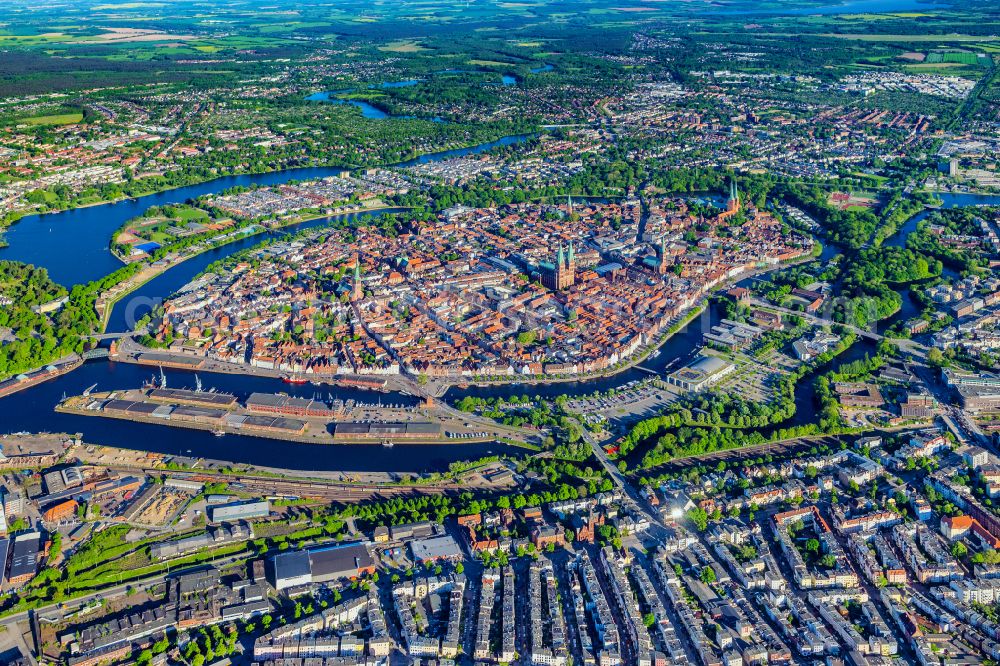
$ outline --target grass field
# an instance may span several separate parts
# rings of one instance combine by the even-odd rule
[[[927,55],[926,63],[954,63],[968,65],[981,65],[988,66],[988,59],[979,57],[979,54],[970,52],[932,52]]]
[[[428,50],[418,42],[414,41],[395,41],[379,47],[379,51],[402,53],[416,53]]]
[[[969,66],[958,63],[922,63],[918,64],[905,65],[903,68],[905,71],[917,74],[928,74],[944,76],[955,76],[973,79],[977,79],[982,76],[983,70],[974,66]]]
[[[930,62],[910,64],[904,66],[906,69],[915,71],[954,68],[962,68],[966,66],[959,63],[943,62],[938,62],[936,63]]]
[[[875,14],[871,13],[855,14],[844,14],[836,16],[836,19],[848,21],[862,21],[885,20],[901,19],[928,18],[934,16],[931,14],[912,12],[902,12],[900,13],[883,13]]]
[[[467,64],[471,65],[487,67],[493,66],[497,67],[512,66],[514,63],[490,60],[489,60],[472,59],[474,60],[468,60]]]
[[[176,218],[182,221],[190,221],[192,220],[208,218],[209,216],[207,212],[201,209],[195,208],[182,208],[177,213]]]
[[[83,114],[78,112],[76,113],[66,113],[32,117],[22,119],[21,122],[31,125],[41,126],[44,125],[63,125],[79,123],[83,120]]]

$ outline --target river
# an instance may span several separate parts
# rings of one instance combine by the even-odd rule
[[[939,193],[935,195],[942,201],[940,209],[988,205],[1000,206],[1000,195],[990,195],[959,193]],[[911,284],[898,290],[901,296],[901,308],[897,313],[880,323],[880,328],[884,330],[898,322],[904,322],[919,315],[921,310],[911,296]],[[919,224],[938,208],[922,210],[909,218],[902,224],[897,232],[884,241],[884,246],[905,248],[908,236],[916,230]],[[959,276],[954,269],[945,265],[942,272],[942,276],[948,279],[955,279]]]
[[[53,412],[62,395],[79,394],[95,383],[100,391],[134,388],[151,377],[150,367],[105,361],[90,361],[74,372],[3,398],[0,403],[4,432],[37,431],[82,433],[84,441],[169,454],[184,453],[247,464],[281,466],[294,469],[375,471],[416,471],[444,469],[449,462],[514,450],[500,444],[398,445],[391,449],[360,445],[312,445],[234,435],[219,438],[208,432]],[[237,185],[277,183],[342,173],[335,168],[307,168],[254,176],[235,176],[127,201],[24,219],[9,231],[10,246],[0,256],[45,266],[57,281],[72,284],[95,279],[121,266],[108,252],[107,241],[111,232],[149,206],[180,201]],[[516,384],[448,390],[444,399],[457,400],[467,395],[486,397],[579,395],[614,388],[684,364],[699,348],[703,333],[722,317],[721,308],[712,305],[669,339],[655,354],[637,366],[612,376],[581,381],[547,384]],[[155,303],[180,288],[211,263],[260,242],[265,237],[257,234],[199,255],[158,276],[125,299],[113,310],[108,330],[121,330]],[[252,376],[200,373],[204,386],[244,396],[254,391],[281,392],[310,397],[319,390],[314,387],[289,385],[276,379]],[[400,394],[383,394],[334,387],[321,392],[338,398],[412,404],[413,398]],[[409,160],[403,166],[477,152],[527,139],[519,135],[470,148],[446,151]],[[814,411],[812,383],[807,377],[796,394],[797,413],[789,426],[809,421]],[[963,195],[944,195],[946,206],[997,203],[1000,197],[963,199]],[[170,386],[194,386],[192,372],[170,369],[167,373]],[[871,351],[871,345],[860,343],[834,362],[837,366]],[[910,234],[919,220],[908,220],[897,235]],[[819,260],[827,260],[839,251],[833,246],[826,246]],[[328,218],[296,225],[301,228],[323,225]]]
[[[149,367],[104,361],[91,361],[73,372],[0,399],[0,432],[82,432],[85,441],[175,455],[190,450],[196,455],[242,463],[279,466],[296,469],[372,471],[417,471],[446,469],[448,462],[515,450],[501,444],[422,445],[398,445],[390,449],[377,446],[351,445],[312,445],[234,435],[219,438],[208,432],[58,413],[52,411],[63,395],[79,394],[95,383],[99,390],[135,388],[151,376]],[[23,218],[6,232],[10,246],[0,250],[0,258],[21,261],[45,267],[56,282],[75,285],[97,279],[121,267],[108,248],[109,237],[121,224],[152,206],[180,202],[236,186],[267,185],[339,175],[345,170],[332,167],[311,167],[254,175],[229,176],[156,194],[96,206]],[[108,331],[124,331],[154,305],[180,288],[213,262],[259,243],[268,237],[325,224],[335,219],[357,219],[367,212],[314,220],[277,231],[249,236],[193,257],[151,280],[117,304],[111,314]],[[310,397],[318,390],[314,387],[288,385],[276,379],[249,376],[201,373],[205,388],[215,388],[244,396],[254,391],[283,392]],[[471,147],[426,154],[396,165],[407,166],[481,152],[527,140],[532,135],[516,135]],[[371,402],[379,400],[411,404],[414,398],[339,388],[324,390],[338,398]],[[166,373],[171,386],[194,386],[192,373],[177,370]]]
[[[55,379],[0,399],[0,411],[3,415],[3,432],[58,432],[81,433],[86,442],[173,455],[185,454],[254,465],[311,470],[392,471],[425,471],[446,469],[448,462],[513,451],[512,447],[499,444],[419,445],[398,444],[391,449],[375,445],[332,445],[306,444],[229,434],[218,438],[210,432],[104,418],[53,412],[64,392],[68,395],[80,394],[96,382],[96,391],[133,388],[150,379],[155,370],[147,366],[96,360],[85,363],[81,368]],[[200,373],[204,386],[245,396],[254,391],[287,393],[304,397],[332,393],[338,398],[374,403],[414,404],[415,399],[405,395],[386,395],[369,391],[323,387],[289,385],[275,379],[251,376]],[[190,372],[166,370],[169,387],[194,387],[194,378]]]
[[[336,96],[351,91],[343,90],[338,91],[328,91],[318,92],[310,95],[305,98],[308,101],[320,102],[339,105],[345,104],[354,106],[360,110],[363,117],[369,119],[386,119],[390,117],[386,112],[363,100],[351,99],[342,99]]]
[[[992,195],[961,193],[937,193],[934,195],[943,202],[939,208],[944,209],[974,206],[1000,206],[1000,195]],[[908,236],[915,231],[919,223],[931,214],[935,209],[925,209],[908,218],[894,235],[888,238],[883,244],[887,246],[904,247]]]
[[[10,246],[0,249],[0,259],[14,260],[46,268],[51,278],[58,283],[68,285],[90,282],[121,268],[122,264],[109,251],[110,236],[128,220],[141,214],[152,206],[180,203],[237,186],[273,186],[296,180],[305,180],[341,175],[345,169],[337,167],[303,167],[259,174],[225,176],[201,183],[125,200],[66,211],[25,217],[7,229],[4,235]],[[532,135],[516,135],[471,147],[423,155],[394,166],[405,166],[485,151],[496,147],[525,141]],[[179,267],[172,270],[185,272],[184,268]]]
[[[363,117],[368,119],[381,120],[391,118],[412,119],[416,116],[394,116],[366,101],[359,99],[342,98],[338,95],[354,92],[358,89],[343,89],[332,91],[322,91],[311,94],[304,98],[308,101],[354,106],[360,110]],[[425,80],[415,78],[392,82],[384,82],[371,87],[385,90],[389,89],[411,87],[421,83]],[[517,86],[520,81],[516,75],[506,73],[501,75],[501,85],[505,87]],[[438,74],[469,73],[493,73],[488,70],[440,70]],[[530,73],[537,74],[552,71],[555,67],[549,63],[530,69]],[[441,123],[446,121],[439,117],[426,119],[435,122]]]

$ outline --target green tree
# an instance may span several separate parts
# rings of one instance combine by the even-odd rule
[[[697,531],[703,532],[707,529],[708,519],[708,515],[704,508],[696,507],[689,510],[686,515],[687,519],[692,522]]]

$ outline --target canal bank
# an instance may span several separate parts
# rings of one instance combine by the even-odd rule
[[[933,193],[942,201],[940,205],[926,208],[909,217],[895,233],[883,242],[883,247],[892,247],[905,248],[909,236],[917,230],[920,223],[939,210],[947,209],[988,206],[1000,206],[1000,195],[992,195],[961,193]],[[918,305],[913,299],[912,290],[937,279],[937,276],[898,287],[898,292],[902,298],[900,309],[890,317],[879,322],[881,328],[886,329],[897,323],[906,321],[920,315],[921,311]],[[959,278],[958,273],[950,266],[944,264],[940,278],[955,280]]]
[[[265,241],[280,238],[307,229],[327,226],[337,222],[356,222],[365,218],[374,218],[407,210],[402,208],[384,208],[379,210],[354,212],[339,215],[315,218],[245,236],[231,242],[204,250],[158,274],[123,296],[117,299],[107,319],[105,329],[114,332],[124,332],[133,330],[137,322],[170,295],[177,291],[212,264],[239,252],[256,246]]]
[[[134,389],[71,397],[55,406],[56,413],[95,418],[115,419],[132,423],[165,424],[177,430],[193,430],[210,432],[217,437],[236,435],[318,446],[382,446],[388,448],[404,443],[416,446],[430,446],[489,443],[495,439],[478,434],[466,438],[450,440],[445,438],[449,423],[436,420],[426,421],[396,421],[401,426],[381,436],[364,436],[340,435],[337,426],[357,426],[365,422],[335,421],[305,416],[296,418],[263,416],[241,407],[230,410],[192,409],[182,405],[145,402],[141,396],[145,391]],[[128,407],[158,407],[157,411],[129,409],[112,410],[110,405],[132,402]],[[414,436],[407,433],[412,425],[437,427],[420,428],[428,434]],[[185,418],[171,418],[172,414],[179,414],[183,409]],[[159,414],[160,408],[166,412],[165,416]],[[347,428],[349,433],[358,428]],[[278,398],[278,394],[266,394]]]
[[[422,444],[398,443],[393,448],[352,444],[321,446],[234,434],[218,437],[205,430],[179,430],[163,424],[118,421],[53,411],[65,396],[82,394],[89,389],[102,391],[125,390],[139,386],[153,377],[154,370],[147,366],[95,360],[86,362],[75,371],[20,391],[0,400],[3,432],[63,432],[80,433],[83,440],[115,447],[178,456],[201,457],[257,466],[273,466],[299,470],[417,472],[447,470],[449,463],[492,455],[522,455],[524,450],[500,443]],[[205,389],[229,392],[243,398],[254,392],[283,393],[304,398],[320,397],[371,403],[379,401],[408,405],[418,405],[417,398],[400,394],[385,395],[361,389],[286,384],[279,379],[239,375],[223,375],[198,372]],[[194,372],[163,369],[169,386],[193,388],[196,383]]]
[[[115,362],[89,361],[76,371],[29,388],[0,401],[3,431],[58,431],[83,433],[86,441],[177,456],[192,451],[199,456],[257,465],[272,465],[281,460],[281,466],[298,469],[375,471],[425,471],[445,469],[450,462],[502,453],[516,454],[520,450],[500,444],[397,445],[393,448],[349,445],[326,447],[235,435],[219,438],[206,431],[180,431],[154,423],[130,423],[52,412],[64,395],[80,394],[96,383],[98,390],[132,389],[150,378],[152,368]],[[527,394],[553,400],[558,395],[576,396],[603,391],[659,374],[688,361],[701,345],[702,335],[722,318],[721,307],[711,303],[704,313],[680,329],[640,365],[617,374],[588,380],[536,385],[515,384],[449,389],[444,398],[452,402],[466,396],[507,398]],[[110,318],[110,330],[125,330],[164,297],[176,291],[212,263],[262,241],[258,235],[210,250],[156,277],[116,305]],[[286,384],[275,378],[200,372],[205,387],[245,395],[255,391],[272,393],[283,392],[302,397],[318,396],[371,401],[373,392],[342,387],[322,388]],[[796,392],[796,417],[785,426],[806,423],[815,415],[811,378],[804,378]],[[170,386],[195,386],[195,379],[190,371],[166,370]],[[864,345],[856,345],[837,361],[843,363],[865,353]],[[417,400],[401,393],[393,393],[384,399],[398,403]],[[839,251],[833,245],[825,246],[819,260],[827,260]],[[439,159],[473,151],[467,149],[437,154]],[[433,156],[425,156],[410,163],[434,160]],[[315,220],[300,226],[324,224],[324,220]],[[101,252],[114,261],[105,244]],[[119,220],[104,225],[117,229]]]
[[[193,185],[184,186],[139,197],[70,210],[23,217],[3,232],[8,247],[0,249],[0,258],[34,265],[46,269],[55,282],[68,286],[90,282],[108,275],[121,267],[119,260],[110,252],[109,243],[112,234],[130,219],[138,216],[151,207],[175,204],[239,186],[246,187],[275,186],[294,180],[305,180],[339,176],[347,170],[340,167],[300,167],[264,173],[224,176]],[[536,135],[530,133],[503,137],[497,140],[473,146],[430,153],[390,166],[404,167],[488,151],[497,147],[524,142]]]

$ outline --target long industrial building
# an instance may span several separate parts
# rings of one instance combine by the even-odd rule
[[[366,543],[360,541],[312,549],[279,553],[272,560],[272,581],[276,589],[281,590],[311,583],[319,583],[343,579],[353,579],[364,574],[375,572],[375,563]]]

